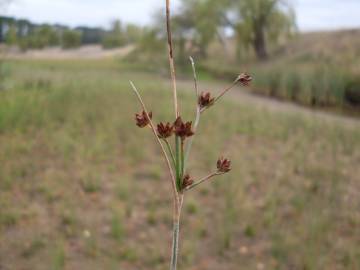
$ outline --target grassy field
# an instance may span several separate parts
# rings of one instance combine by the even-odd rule
[[[67,61],[14,61],[7,63],[7,77],[0,95],[0,270],[48,270],[147,269],[160,270],[167,269],[170,250],[172,217],[170,188],[163,162],[150,131],[139,130],[134,124],[134,115],[140,108],[129,86],[128,79],[134,80],[158,121],[172,121],[170,82],[159,75],[132,71],[112,60]],[[187,197],[181,235],[180,269],[203,270],[274,269],[350,269],[360,269],[360,125],[316,117],[298,112],[274,111],[251,103],[226,99],[220,105],[210,110],[200,126],[202,136],[196,139],[191,174],[201,177],[214,167],[219,152],[233,159],[233,169],[230,174],[196,190]],[[180,89],[181,103],[187,119],[193,117],[193,93]]]

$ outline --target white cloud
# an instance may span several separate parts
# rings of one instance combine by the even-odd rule
[[[143,24],[150,23],[153,13],[162,6],[162,1],[154,0],[75,0],[15,0],[8,8],[6,13],[13,16],[26,18],[39,23],[46,22],[57,22],[72,25],[72,26],[79,25],[104,26],[108,24],[112,19],[119,18],[125,21]]]
[[[298,24],[302,30],[334,29],[345,28],[351,28],[360,27],[360,0],[297,0],[295,3],[297,14]]]

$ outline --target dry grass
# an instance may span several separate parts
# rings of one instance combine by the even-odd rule
[[[0,269],[167,269],[171,236],[172,217],[168,207],[171,201],[167,179],[163,179],[162,160],[154,141],[137,129],[130,113],[139,109],[128,84],[129,79],[135,80],[150,107],[154,108],[155,117],[161,121],[172,120],[170,85],[156,74],[134,73],[109,61],[41,61],[19,61],[10,63],[11,76],[5,84],[8,90],[0,93]],[[360,131],[358,127],[313,118],[292,112],[272,112],[253,105],[224,100],[225,106],[220,106],[203,119],[200,132],[205,137],[195,140],[192,174],[201,176],[213,167],[219,151],[232,158],[234,170],[224,179],[200,188],[188,197],[184,210],[188,213],[183,221],[183,232],[187,234],[182,244],[180,269],[360,269],[359,241],[360,229],[360,167]],[[194,99],[180,88],[180,98],[188,105]],[[193,115],[190,105],[184,108],[187,119]]]

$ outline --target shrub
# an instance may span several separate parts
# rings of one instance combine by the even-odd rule
[[[65,30],[62,37],[62,47],[65,49],[77,48],[80,47],[81,43],[81,33],[77,31],[69,30]]]
[[[346,86],[344,96],[345,100],[348,104],[356,106],[360,106],[360,79],[356,80],[354,80],[349,82]]]

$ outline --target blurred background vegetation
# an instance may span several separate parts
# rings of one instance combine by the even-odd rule
[[[183,0],[180,8],[176,11],[173,22],[174,34],[178,63],[180,69],[188,64],[187,59],[190,54],[195,57],[203,70],[213,76],[230,79],[243,68],[256,75],[254,91],[260,94],[292,101],[306,106],[321,107],[339,111],[356,112],[360,105],[359,58],[360,34],[359,30],[347,30],[332,32],[300,33],[297,29],[295,12],[290,2],[275,0],[241,0],[226,0],[222,1],[210,0]],[[12,47],[17,46],[22,53],[28,50],[59,46],[65,49],[70,49],[85,45],[99,44],[105,49],[112,49],[131,45],[135,47],[127,57],[128,61],[142,63],[144,67],[156,63],[157,68],[161,65],[166,69],[166,60],[164,40],[165,36],[163,25],[163,12],[159,11],[152,26],[140,26],[122,23],[118,20],[114,20],[110,29],[83,27],[70,28],[59,24],[52,25],[48,24],[38,25],[26,20],[0,16],[0,41]]]
[[[274,0],[182,0],[173,17],[173,29],[181,106],[186,119],[192,119],[194,112],[193,82],[188,56],[196,58],[201,89],[215,93],[226,86],[242,71],[248,71],[255,78],[251,89],[235,88],[229,98],[209,111],[200,126],[202,137],[196,139],[191,174],[199,178],[213,168],[220,152],[233,159],[233,172],[227,176],[198,189],[187,198],[182,235],[184,241],[181,247],[180,269],[200,270],[277,269],[360,269],[360,165],[360,78],[360,29],[303,33],[297,28],[295,11],[290,2]],[[77,269],[167,269],[172,225],[170,188],[164,166],[155,143],[149,134],[136,128],[133,117],[140,108],[130,89],[128,81],[133,80],[142,93],[157,121],[172,121],[171,96],[166,50],[164,16],[161,10],[155,14],[152,25],[142,26],[114,20],[109,28],[73,27],[57,24],[38,24],[18,18],[0,16],[0,269]]]

